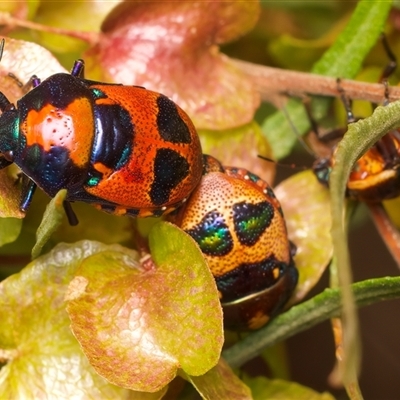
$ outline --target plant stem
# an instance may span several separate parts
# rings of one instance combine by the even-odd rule
[[[263,328],[250,334],[244,339],[222,353],[225,360],[234,368],[239,367],[245,363],[258,355],[266,348],[286,339],[315,325],[323,321],[331,318],[340,316],[342,307],[341,300],[341,289],[326,289],[325,291],[311,299],[294,307],[277,317],[269,324]],[[379,301],[400,298],[400,277],[385,277],[359,282],[351,285],[357,307],[365,306]]]
[[[252,79],[261,95],[262,99],[267,102],[278,94],[293,95],[299,97],[303,97],[306,95],[316,95],[332,97],[340,97],[337,85],[337,78],[330,77],[309,73],[287,70],[265,66],[239,60],[233,60],[234,64],[238,67]],[[369,83],[343,79],[340,84],[349,99],[360,99],[380,104],[384,99],[384,95],[385,89],[384,85],[377,83]],[[391,102],[400,99],[400,87],[389,87],[389,101]]]
[[[372,217],[374,224],[387,247],[394,259],[399,269],[400,269],[400,233],[394,225],[387,214],[387,213],[382,204],[372,204],[367,206],[368,207]]]
[[[81,31],[73,29],[67,29],[49,26],[26,20],[16,18],[5,12],[0,12],[0,24],[10,27],[16,26],[34,30],[46,32],[75,38],[86,42],[93,46],[98,43],[99,39],[99,33],[95,32],[89,32]]]

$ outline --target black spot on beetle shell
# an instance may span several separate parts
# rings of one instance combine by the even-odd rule
[[[158,112],[157,117],[157,125],[161,138],[167,142],[187,144],[191,143],[191,136],[190,131],[186,123],[182,119],[178,112],[177,105],[165,96],[161,95],[157,99]]]
[[[216,277],[217,286],[222,295],[223,301],[227,302],[239,299],[250,294],[259,292],[266,289],[274,287],[284,276],[289,274],[291,279],[287,281],[291,284],[288,289],[292,290],[297,282],[298,273],[292,261],[288,264],[276,259],[274,255],[272,255],[259,262],[251,263],[240,263],[237,268],[221,276]]]
[[[186,159],[174,150],[162,148],[158,150],[154,161],[154,180],[151,186],[150,192],[149,194],[153,204],[156,206],[160,206],[168,202],[171,195],[171,191],[189,174],[189,164]]]

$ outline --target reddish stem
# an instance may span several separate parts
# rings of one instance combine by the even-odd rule
[[[400,270],[400,234],[396,227],[395,227],[387,214],[385,209],[381,204],[373,205],[368,205],[372,218],[377,229],[385,243],[387,247],[397,264]]]
[[[12,17],[9,13],[0,12],[0,24],[5,25],[9,27],[16,26],[34,30],[42,31],[71,37],[84,41],[88,43],[92,46],[99,42],[99,33],[95,32],[89,32],[73,30],[55,27],[44,25],[30,21],[16,18]]]
[[[234,64],[238,67],[253,80],[264,101],[270,101],[277,93],[301,97],[306,94],[327,96],[332,97],[340,97],[337,84],[337,78],[330,77],[314,74],[269,67],[238,60],[233,60]],[[384,85],[377,83],[368,83],[344,79],[340,84],[349,99],[358,99],[365,100],[376,103],[382,103],[384,97],[385,89]],[[389,101],[400,100],[400,87],[389,87]]]

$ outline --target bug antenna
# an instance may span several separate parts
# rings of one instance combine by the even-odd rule
[[[262,155],[258,155],[258,159],[259,158],[268,162],[274,163],[276,165],[280,167],[283,167],[298,170],[306,170],[310,168],[306,166],[299,166],[295,164],[289,164],[281,163],[268,157]]]
[[[5,40],[3,37],[0,42],[0,62],[2,58],[5,45]]]
[[[391,49],[386,36],[383,32],[381,35],[381,40],[386,54],[389,60],[386,66],[383,70],[380,77],[379,82],[383,84],[384,88],[384,99],[383,104],[386,105],[389,103],[389,85],[388,78],[394,73],[397,68],[397,58]]]
[[[394,73],[397,68],[397,58],[396,56],[391,49],[386,36],[383,32],[380,37],[384,48],[384,50],[389,60],[386,66],[382,72],[380,77],[379,82],[383,83],[384,82]]]
[[[282,111],[286,118],[292,130],[292,131],[296,136],[299,141],[303,147],[309,154],[315,158],[316,156],[308,144],[304,139],[297,128],[294,124],[285,106],[282,106]],[[314,125],[313,120],[309,118],[311,122],[311,125]],[[311,127],[315,130],[317,128],[314,126]],[[307,106],[306,109],[308,115],[308,111]]]

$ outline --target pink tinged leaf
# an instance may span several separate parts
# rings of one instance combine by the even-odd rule
[[[272,185],[275,176],[276,164],[272,159],[273,155],[269,144],[257,123],[253,120],[251,123],[232,129],[221,131],[213,131],[205,130],[199,131],[202,145],[203,153],[212,155],[220,161],[225,166],[232,166],[246,169],[257,175]],[[259,154],[272,160],[266,161],[260,158]]]
[[[0,369],[0,398],[24,399],[29,398],[107,398],[128,399],[130,394],[128,391],[110,384],[96,373],[82,352],[70,329],[70,322],[65,309],[64,297],[70,282],[82,260],[99,252],[106,251],[124,255],[130,260],[136,260],[137,256],[135,252],[116,245],[107,246],[97,242],[83,241],[72,244],[60,244],[49,253],[33,261],[19,273],[11,276],[0,283],[0,354],[8,363]]]
[[[105,76],[115,82],[131,85],[140,85],[167,95],[185,110],[198,128],[209,129],[226,129],[242,125],[251,121],[260,100],[253,84],[228,58],[219,53],[218,45],[234,39],[245,33],[253,27],[258,17],[259,11],[259,2],[245,2],[241,1],[221,2],[217,1],[205,2],[201,1],[155,2],[148,1],[139,3],[126,2],[119,5],[112,11],[102,25],[103,37],[95,47],[87,53],[96,58],[93,64],[100,64]]]
[[[94,255],[83,262],[73,283],[73,296],[69,298],[68,310],[74,332],[90,362],[99,374],[114,384],[135,390],[154,392],[160,390],[174,378],[179,367],[194,375],[203,374],[215,365],[218,360],[223,340],[222,315],[214,280],[202,257],[201,253],[190,237],[172,225],[163,223],[151,232],[150,241],[157,268],[145,271],[133,269],[117,254],[105,253]]]

